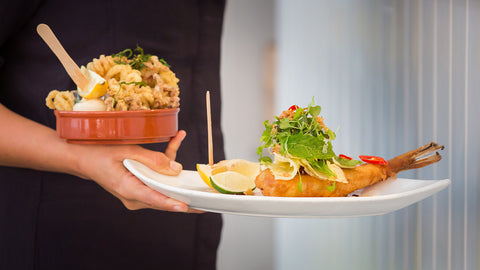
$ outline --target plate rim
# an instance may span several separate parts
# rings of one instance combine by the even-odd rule
[[[339,203],[343,204],[360,203],[368,204],[374,202],[379,203],[414,197],[419,194],[428,193],[423,198],[412,203],[416,203],[433,195],[451,185],[451,179],[440,179],[436,180],[399,178],[395,180],[403,179],[417,181],[434,181],[425,186],[419,188],[398,193],[371,196],[329,197],[286,197],[264,196],[246,196],[225,194],[188,189],[177,187],[163,183],[142,175],[138,176],[133,172],[138,170],[132,167],[136,163],[150,170],[147,166],[133,159],[125,159],[123,162],[125,167],[143,182],[160,188],[168,192],[184,197],[194,196],[198,199],[223,200],[227,198],[231,202],[265,203],[266,204],[274,202],[291,203]],[[246,213],[244,212],[223,210],[220,208],[215,209],[198,206],[192,206],[192,208],[219,213],[243,215],[248,216],[277,217],[311,218],[331,218],[370,216],[385,214],[394,211],[398,210],[401,208],[389,211],[381,211],[370,214],[346,215],[289,215],[253,212]],[[195,174],[199,176],[197,171],[193,170],[184,170],[184,172]],[[170,176],[164,175],[167,177],[176,177]]]

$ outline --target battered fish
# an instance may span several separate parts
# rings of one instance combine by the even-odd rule
[[[367,163],[362,164],[350,169],[342,169],[347,179],[348,183],[337,182],[326,180],[321,180],[304,173],[289,180],[276,180],[270,169],[263,170],[257,177],[255,181],[256,185],[262,192],[266,196],[291,197],[344,197],[356,190],[369,186],[378,182],[383,181],[390,177],[396,177],[396,174],[402,171],[424,167],[437,162],[441,160],[441,155],[436,150],[443,150],[445,146],[440,146],[436,143],[432,142],[429,144],[396,157],[389,160],[387,165],[382,165]],[[301,176],[301,188],[298,187]],[[435,152],[432,156],[428,154]]]

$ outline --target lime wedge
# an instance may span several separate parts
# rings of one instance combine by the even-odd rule
[[[244,192],[255,189],[255,179],[233,171],[228,171],[216,174],[210,177],[210,182],[212,187],[219,192],[225,194],[244,194]]]

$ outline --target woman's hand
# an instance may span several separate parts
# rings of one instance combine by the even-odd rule
[[[127,158],[141,162],[150,168],[160,173],[168,175],[178,175],[182,169],[182,165],[174,161],[176,156],[176,153],[186,135],[184,130],[178,132],[169,143],[164,153],[148,150],[136,145],[122,146],[81,146],[80,170],[82,174],[80,177],[94,180],[106,190],[122,201],[122,202],[128,209],[133,210],[145,208],[149,208],[168,211],[183,212],[199,212],[193,211],[184,203],[168,197],[148,187],[124,167],[123,160]]]
[[[139,161],[157,172],[168,175],[178,175],[182,169],[182,165],[174,161],[177,151],[186,135],[185,131],[180,131],[172,138],[167,147],[165,153],[151,151],[135,145],[118,145],[114,146],[70,144],[59,138],[54,130],[16,114],[0,104],[0,126],[8,127],[8,132],[0,132],[0,165],[27,168],[39,170],[72,174],[85,179],[92,179],[123,202],[128,209],[150,208],[168,211],[187,212],[200,212],[189,209],[186,204],[168,197],[146,186],[123,166],[123,160],[127,158]]]

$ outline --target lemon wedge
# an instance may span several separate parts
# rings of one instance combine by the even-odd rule
[[[237,190],[229,190],[229,186],[224,184],[223,175],[218,178],[221,180],[215,179],[219,176],[216,175],[222,175],[228,172],[227,176],[232,176],[233,182],[238,181],[242,182],[243,181],[248,183],[249,188],[255,187],[250,184],[255,182],[254,181],[256,177],[260,172],[260,165],[261,164],[240,159],[234,159],[230,160],[224,160],[217,163],[213,165],[203,164],[197,164],[197,171],[204,182],[211,188],[221,192],[217,189],[212,184],[211,178],[213,178],[213,182],[217,183],[217,188],[219,187],[224,190],[227,191],[237,192]],[[237,176],[239,175],[245,176],[245,178]]]
[[[212,186],[209,178],[212,176],[212,167],[214,167],[207,164],[197,164],[196,167],[197,167],[197,171],[199,174],[201,178],[207,185],[213,189],[213,186]]]
[[[108,85],[107,81],[102,77],[96,73],[86,68],[85,66],[81,66],[81,71],[85,76],[89,82],[88,86],[84,89],[77,88],[77,90],[80,96],[87,99],[91,99],[98,98],[103,96],[107,93]]]

